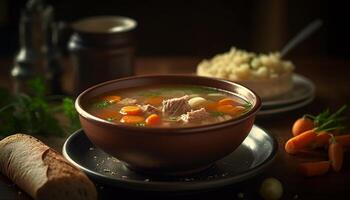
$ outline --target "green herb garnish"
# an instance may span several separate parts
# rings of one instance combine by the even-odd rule
[[[104,101],[99,102],[94,104],[95,107],[98,108],[105,108],[111,105],[112,104],[114,103],[109,101],[104,100]]]
[[[250,102],[246,102],[243,106],[246,110],[248,110],[252,108],[252,104]]]
[[[40,134],[45,135],[52,134],[61,136],[65,133],[77,130],[80,126],[78,115],[75,110],[73,100],[69,98],[60,98],[60,101],[57,101],[57,96],[46,96],[46,89],[44,81],[40,77],[27,82],[31,95],[21,93],[13,94],[5,90],[0,90],[0,135],[6,136],[18,132],[22,132],[30,134]],[[69,121],[68,126],[62,126],[57,118],[60,115],[64,115]],[[56,99],[56,102],[51,100]]]
[[[310,115],[308,114],[304,115],[304,117],[312,119],[316,128],[316,132],[324,131],[341,130],[346,128],[346,124],[347,119],[345,115],[345,111],[347,110],[347,105],[344,105],[334,113],[332,114],[329,109],[326,110],[316,116]]]
[[[106,119],[107,121],[111,122],[115,120],[117,118],[113,117],[110,117]]]
[[[66,97],[63,99],[62,106],[64,115],[67,117],[70,123],[69,124],[67,128],[66,126],[67,131],[70,132],[77,130],[81,127],[80,125],[79,116],[75,109],[74,102],[71,98]]]

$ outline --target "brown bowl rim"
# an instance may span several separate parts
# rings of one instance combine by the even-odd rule
[[[105,125],[131,131],[128,133],[140,133],[149,134],[162,133],[162,135],[168,134],[175,135],[172,133],[190,134],[198,134],[204,131],[208,131],[227,127],[238,124],[256,114],[260,110],[261,106],[261,100],[259,96],[252,90],[244,86],[234,82],[228,80],[212,78],[202,76],[194,75],[167,74],[166,74],[155,74],[151,75],[143,75],[131,76],[127,77],[108,81],[97,84],[85,90],[79,94],[75,101],[75,107],[80,116],[91,122],[98,123]],[[212,124],[190,127],[163,128],[157,127],[138,127],[120,124],[112,123],[94,116],[83,109],[80,105],[81,100],[84,96],[84,95],[97,88],[113,83],[127,80],[143,78],[155,78],[159,77],[171,77],[184,78],[182,77],[190,78],[212,80],[220,82],[227,84],[234,85],[249,91],[253,94],[256,99],[255,105],[246,113],[236,118],[221,122]]]

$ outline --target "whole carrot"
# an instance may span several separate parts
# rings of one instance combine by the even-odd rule
[[[314,142],[311,146],[311,148],[313,148],[326,147],[329,143],[330,137],[331,139],[331,134],[327,132],[319,132],[317,136],[315,141]]]
[[[314,129],[313,130],[309,130],[294,137],[288,140],[285,145],[285,149],[287,153],[294,154],[312,144],[316,139],[317,135],[318,135]]]
[[[298,169],[299,172],[305,176],[315,176],[322,175],[328,172],[330,167],[330,161],[319,161],[317,162],[308,162],[299,164]]]
[[[292,129],[292,133],[295,137],[296,136],[306,131],[310,130],[314,128],[314,124],[313,120],[310,119],[306,117],[304,117],[297,119],[294,123]]]
[[[340,144],[341,144],[343,148],[350,148],[350,135],[338,135],[340,136],[335,136],[335,140]]]
[[[331,161],[331,165],[334,171],[338,172],[342,168],[343,160],[343,149],[341,144],[337,142],[335,138],[333,137],[332,136],[330,143],[328,151],[329,160]]]

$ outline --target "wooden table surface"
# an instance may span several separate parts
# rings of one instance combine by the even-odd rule
[[[310,156],[316,159],[328,159],[325,153],[306,153],[296,156],[292,156],[285,153],[284,148],[284,144],[291,134],[291,127],[294,120],[305,113],[317,113],[328,107],[334,110],[344,104],[350,104],[350,80],[349,76],[350,68],[350,60],[320,59],[294,60],[297,67],[296,72],[309,78],[316,84],[316,98],[312,103],[300,109],[290,112],[262,118],[257,118],[256,124],[266,129],[272,135],[276,138],[279,144],[279,149],[275,160],[264,172],[248,180],[213,191],[204,191],[188,194],[172,194],[148,192],[138,192],[126,190],[118,188],[109,188],[105,186],[98,186],[100,199],[118,198],[118,196],[126,196],[131,198],[154,199],[215,199],[239,199],[237,195],[240,193],[244,193],[244,199],[255,199],[259,198],[258,193],[259,187],[263,179],[269,177],[274,177],[278,179],[282,182],[284,190],[283,199],[347,199],[346,195],[349,189],[350,181],[350,155],[346,155],[343,168],[339,173],[331,172],[323,176],[310,178],[306,178],[299,175],[296,170],[296,164],[301,161],[307,160]],[[182,57],[172,57],[168,58],[138,58],[136,61],[136,74],[169,73],[194,73],[196,64],[201,60],[200,58]],[[4,177],[0,175],[0,200],[7,199],[30,199],[25,193],[21,191]],[[11,62],[4,60],[0,61],[0,86],[9,88],[11,83],[9,79],[8,73]],[[63,139],[60,141],[49,142],[49,144],[59,146]],[[69,88],[69,74],[65,78],[68,80],[65,87]]]

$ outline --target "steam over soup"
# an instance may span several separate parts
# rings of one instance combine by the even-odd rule
[[[162,85],[161,87],[157,86],[140,87],[114,91],[96,97],[87,102],[84,106],[89,113],[95,116],[108,121],[119,124],[125,124],[133,126],[146,127],[187,127],[204,125],[216,123],[236,118],[245,113],[251,109],[251,104],[239,97],[231,93],[213,88],[201,86],[189,85]]]

